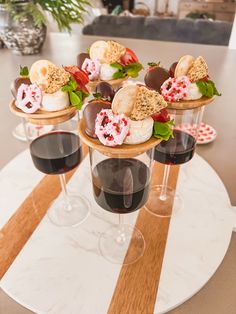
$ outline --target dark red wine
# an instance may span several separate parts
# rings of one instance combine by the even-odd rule
[[[76,134],[68,132],[63,132],[55,132],[43,135],[35,139],[30,145],[30,150],[33,162],[36,168],[40,171],[47,174],[61,174],[71,170],[77,166],[81,160],[81,147],[79,138]]]
[[[107,159],[101,162],[93,169],[92,176],[94,196],[97,203],[104,209],[111,212],[123,214],[124,213],[129,213],[139,209],[146,203],[148,196],[150,180],[150,170],[143,162],[133,159],[122,159],[110,158],[112,159]]]
[[[173,130],[174,138],[171,138],[167,141],[163,141],[158,145],[156,146],[154,155],[154,159],[159,162],[165,164],[170,164],[174,165],[181,164],[188,162],[193,157],[196,141],[194,137],[187,133],[179,130]]]

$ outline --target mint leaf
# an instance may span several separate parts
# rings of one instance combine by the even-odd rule
[[[160,66],[160,60],[158,63],[152,62],[148,62],[148,65],[149,67]]]
[[[214,82],[210,80],[207,82],[209,83],[213,86],[214,94],[214,95],[221,96],[221,93],[219,93],[216,87]]]
[[[71,105],[76,107],[76,108],[80,110],[82,108],[83,102],[84,99],[90,95],[82,90],[77,90],[78,86],[78,85],[76,81],[71,79],[67,84],[61,88],[61,91],[66,92],[69,94],[69,97]]]
[[[125,72],[117,71],[119,72],[115,72],[112,77],[113,77],[113,79],[125,78],[127,75]]]
[[[206,95],[207,91],[207,87],[205,83],[205,81],[197,81],[196,83],[198,87],[200,92],[202,95]]]
[[[100,93],[93,93],[93,96],[94,98],[99,100],[102,99],[102,94]]]
[[[197,85],[201,94],[209,98],[213,97],[214,95],[221,96],[221,95],[216,88],[214,82],[210,80],[206,81],[200,80],[196,82]]]
[[[126,71],[127,76],[129,76],[133,78],[136,78],[137,77],[139,73],[143,68],[142,64],[138,62],[137,62],[130,64],[124,67],[125,73]]]
[[[82,101],[78,95],[76,94],[78,93],[76,93],[72,91],[73,92],[69,92],[69,96],[71,104],[76,107],[76,108],[80,110],[82,107]]]
[[[170,121],[166,122],[160,122],[156,121],[154,122],[153,135],[154,137],[167,141],[171,136],[173,139],[173,132],[171,126],[175,125],[173,120]]]
[[[62,87],[61,90],[63,92],[72,92],[73,90],[73,88],[71,86],[67,85],[66,85]]]
[[[20,67],[20,76],[28,76],[29,75],[29,71],[27,66],[22,67],[21,65]]]
[[[110,66],[119,70],[123,70],[124,68],[125,67],[121,64],[117,62],[115,63],[110,64]]]
[[[75,91],[74,93],[78,96],[81,101],[83,100],[83,95],[82,91]]]
[[[207,84],[207,91],[206,96],[210,98],[213,97],[214,93],[214,89],[212,85],[211,84]]]
[[[78,86],[77,82],[74,80],[70,79],[68,83],[68,85],[72,87],[74,91],[75,90],[76,90]]]
[[[117,62],[112,64],[111,65],[111,66],[117,69],[117,73],[116,71],[113,75],[113,79],[125,78],[127,76],[134,78],[138,77],[139,71],[143,69],[143,67],[141,63],[137,62],[124,66],[121,64]]]

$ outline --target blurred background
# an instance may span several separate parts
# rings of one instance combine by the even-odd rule
[[[236,36],[230,38],[234,23],[236,2],[231,0],[148,0],[144,1],[132,0],[95,0],[91,1],[83,0],[60,0],[56,1],[46,0],[0,0],[0,47],[10,49],[15,53],[26,55],[39,53],[46,38],[47,32],[67,32],[80,34],[116,37],[121,37],[167,41],[196,43],[228,46],[236,48]]]

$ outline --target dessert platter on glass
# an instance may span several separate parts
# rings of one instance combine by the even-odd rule
[[[10,104],[10,110],[18,116],[22,117],[28,122],[35,124],[36,127],[43,125],[45,128],[43,134],[39,132],[32,138],[28,137],[28,141],[33,140],[30,144],[30,151],[33,162],[36,168],[43,173],[51,175],[59,175],[63,198],[55,200],[48,211],[48,215],[51,221],[58,226],[72,226],[77,225],[85,220],[89,213],[89,205],[87,200],[73,193],[67,193],[65,173],[75,168],[80,162],[82,158],[82,153],[81,142],[77,133],[77,124],[72,118],[76,117],[77,109],[81,109],[85,98],[89,95],[86,86],[88,79],[86,74],[77,67],[65,67],[59,67],[47,60],[38,60],[33,64],[29,71],[25,66],[22,70],[25,75],[16,79],[12,84],[12,92],[15,99]]]
[[[89,80],[88,87],[91,92],[95,92],[97,85],[101,82],[106,82],[110,84],[115,90],[121,87],[122,83],[130,77],[134,78],[138,77],[139,73],[143,67],[139,61],[134,51],[129,48],[125,47],[119,43],[111,40],[106,41],[100,40],[93,43],[89,49],[87,53],[80,53],[77,57],[77,64],[82,70],[88,74]]]
[[[145,77],[145,82],[147,86],[159,92],[167,102],[169,106],[154,117],[156,123],[160,122],[168,124],[172,123],[172,133],[170,137],[167,141],[163,141],[155,147],[154,159],[159,162],[165,165],[162,185],[152,187],[150,194],[150,199],[145,208],[156,216],[167,217],[172,215],[172,205],[174,202],[173,211],[175,212],[182,208],[183,202],[180,196],[172,189],[168,185],[168,179],[171,165],[179,165],[190,161],[193,157],[196,144],[203,115],[204,107],[212,102],[215,96],[220,96],[213,81],[209,77],[208,67],[203,57],[199,56],[195,58],[189,55],[185,55],[177,62],[173,63],[168,71],[159,64],[151,63]]]
[[[147,201],[149,193],[152,168],[153,154],[153,149],[162,139],[162,135],[158,133],[158,128],[154,131],[154,122],[152,115],[158,113],[167,106],[167,102],[163,98],[158,92],[149,89],[143,85],[128,85],[121,88],[113,95],[107,95],[109,100],[103,98],[104,95],[100,95],[100,99],[91,100],[85,107],[83,111],[83,117],[79,123],[79,135],[83,142],[89,146],[91,172],[92,176],[93,192],[95,200],[100,207],[119,216],[119,224],[113,226],[102,234],[99,239],[99,248],[101,253],[105,258],[114,263],[123,263],[130,264],[138,260],[143,254],[145,247],[145,241],[141,232],[137,229],[128,224],[123,223],[123,219],[124,214],[133,212],[141,208]],[[132,241],[132,250],[127,249]]]

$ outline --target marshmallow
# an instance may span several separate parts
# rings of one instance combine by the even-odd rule
[[[106,81],[112,80],[113,78],[113,74],[117,72],[117,69],[108,64],[102,64],[100,70],[100,79]]]
[[[146,119],[138,121],[130,120],[130,125],[129,132],[124,142],[126,144],[138,144],[143,143],[150,139],[152,135],[153,131],[153,127],[154,121],[151,117],[146,118]]]
[[[67,92],[63,92],[60,90],[58,90],[58,91],[51,94],[46,94],[46,92],[43,96],[42,103],[42,108],[40,109],[47,111],[57,111],[62,110],[69,106],[70,104],[69,97]]]

